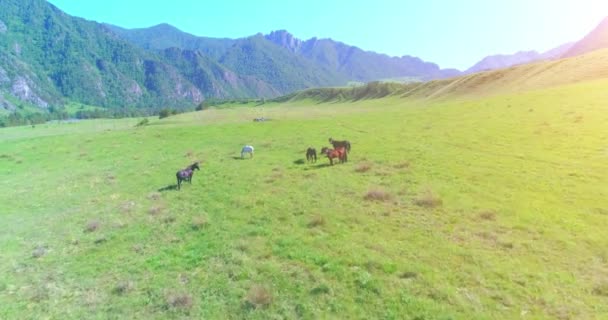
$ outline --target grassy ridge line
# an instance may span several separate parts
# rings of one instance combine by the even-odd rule
[[[392,96],[416,99],[439,99],[472,98],[537,90],[595,80],[608,78],[608,49],[596,51],[585,55],[555,61],[534,63],[499,70],[483,72],[450,79],[408,84],[388,83],[377,82],[362,86],[351,88],[323,88],[307,90],[283,97],[276,100],[280,102],[305,100],[309,99],[319,102],[339,102],[356,101],[366,99],[377,99]]]

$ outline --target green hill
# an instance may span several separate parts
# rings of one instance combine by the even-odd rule
[[[43,0],[0,0],[0,19],[6,27],[0,39],[0,69],[4,79],[0,84],[0,93],[43,108],[69,100],[106,107],[190,104],[201,101],[204,97],[200,90],[183,78],[178,70],[167,64],[160,61],[157,56],[140,49],[119,38],[102,25],[70,16]],[[14,104],[6,103],[11,99],[6,99],[4,105],[10,109],[14,109]]]

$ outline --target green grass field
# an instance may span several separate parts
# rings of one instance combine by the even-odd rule
[[[348,103],[317,103],[312,100],[208,110],[151,121],[150,126],[134,128],[139,119],[84,121],[77,123],[0,129],[0,319],[156,319],[179,318],[210,319],[373,319],[606,319],[608,312],[608,101],[608,81],[603,80],[522,93],[439,101],[407,100],[394,97]],[[326,158],[315,164],[301,164],[307,146],[325,147],[329,137],[350,139],[353,147],[347,164],[330,167]],[[203,168],[179,192],[168,188],[175,183],[175,171],[201,159]],[[244,143],[256,146],[254,160],[237,160]],[[273,120],[254,124],[252,118],[262,116]]]

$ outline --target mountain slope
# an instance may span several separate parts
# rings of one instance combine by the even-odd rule
[[[158,57],[134,46],[118,37],[100,24],[69,16],[44,0],[0,0],[0,19],[2,23],[0,42],[0,66],[2,77],[0,84],[0,96],[4,96],[2,104],[7,108],[11,108],[10,100],[22,101],[43,108],[53,104],[60,104],[67,99],[88,104],[110,107],[129,106],[158,106],[167,104],[194,103],[203,100],[203,94],[180,74],[175,68],[159,60]]]
[[[572,57],[587,53],[596,50],[601,49],[608,48],[608,16],[590,33],[588,35],[578,42],[569,50],[562,57]]]
[[[415,99],[441,99],[457,97],[476,97],[507,93],[515,93],[603,79],[608,79],[608,49],[602,49],[579,57],[521,65],[505,69],[483,72],[450,79],[408,84],[382,83],[371,83],[365,86],[350,88],[324,88],[308,90],[281,98],[280,101],[291,100],[313,99],[321,102],[370,99],[392,96]]]
[[[564,53],[572,47],[573,43],[567,43],[543,53],[539,53],[536,51],[521,51],[514,54],[507,54],[495,55],[486,57],[472,67],[465,71],[465,74],[469,74],[479,72],[507,68],[512,66],[535,62],[545,60],[551,60],[560,58]]]

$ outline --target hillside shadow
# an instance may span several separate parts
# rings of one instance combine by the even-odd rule
[[[164,187],[157,190],[158,192],[173,191],[178,190],[177,187],[177,185],[173,184],[175,185],[169,185]]]

